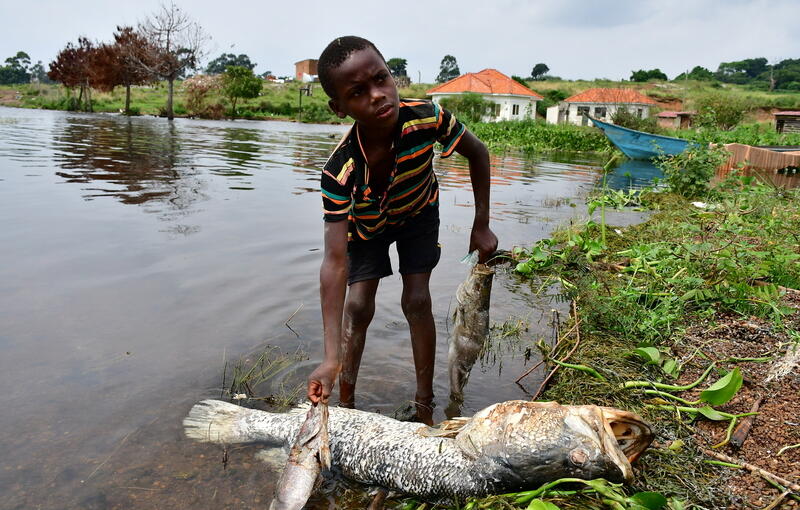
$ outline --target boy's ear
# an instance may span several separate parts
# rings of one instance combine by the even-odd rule
[[[337,101],[334,99],[330,99],[328,103],[328,104],[330,108],[339,118],[343,119],[347,117],[347,114],[342,111],[339,109]]]

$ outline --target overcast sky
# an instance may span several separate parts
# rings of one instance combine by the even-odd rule
[[[534,63],[545,62],[551,73],[568,79],[628,79],[632,70],[660,67],[670,78],[698,64],[715,71],[720,62],[764,56],[771,61],[800,57],[800,0],[437,0],[390,2],[382,0],[364,1],[179,0],[175,2],[211,35],[206,61],[223,53],[246,53],[256,64],[257,73],[269,70],[278,75],[293,75],[295,61],[316,57],[335,36],[354,34],[371,39],[387,58],[405,57],[412,81],[433,82],[444,54],[455,55],[461,72],[475,72],[491,67],[509,75],[529,76]],[[0,0],[0,61],[22,50],[47,65],[64,45],[82,35],[97,41],[109,41],[117,25],[134,25],[161,7],[161,0],[114,1],[104,0]]]

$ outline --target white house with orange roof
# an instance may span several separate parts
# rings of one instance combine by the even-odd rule
[[[433,102],[439,104],[443,98],[460,96],[469,93],[479,94],[486,101],[495,103],[494,108],[483,116],[482,121],[489,122],[504,120],[520,120],[528,118],[535,118],[536,110],[536,102],[544,98],[496,69],[485,69],[477,73],[468,73],[428,90],[427,95],[431,96]]]
[[[619,109],[626,109],[631,113],[645,119],[651,115],[651,108],[657,105],[655,101],[633,89],[615,88],[593,88],[571,96],[558,104],[547,109],[546,119],[548,123],[556,124],[565,123],[570,123],[578,125],[589,125],[588,115],[603,121],[612,122],[612,118]]]

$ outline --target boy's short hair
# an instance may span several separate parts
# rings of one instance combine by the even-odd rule
[[[331,71],[341,65],[352,53],[369,48],[372,48],[385,62],[385,59],[375,45],[369,40],[356,36],[343,36],[335,39],[327,45],[320,56],[318,62],[318,78],[323,89],[331,99],[335,99],[336,92],[331,76]]]

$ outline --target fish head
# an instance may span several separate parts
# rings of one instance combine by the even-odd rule
[[[559,478],[572,477],[585,479],[604,478],[614,482],[629,482],[634,478],[629,459],[615,436],[615,429],[623,435],[626,447],[637,456],[653,440],[649,427],[635,415],[621,411],[616,415],[611,409],[594,406],[563,406],[553,402],[546,403],[519,401],[510,401],[494,405],[477,413],[456,437],[456,441],[465,453],[475,458],[484,457],[501,466],[508,479],[508,488],[523,488]],[[645,436],[641,439],[634,437],[638,430]]]

